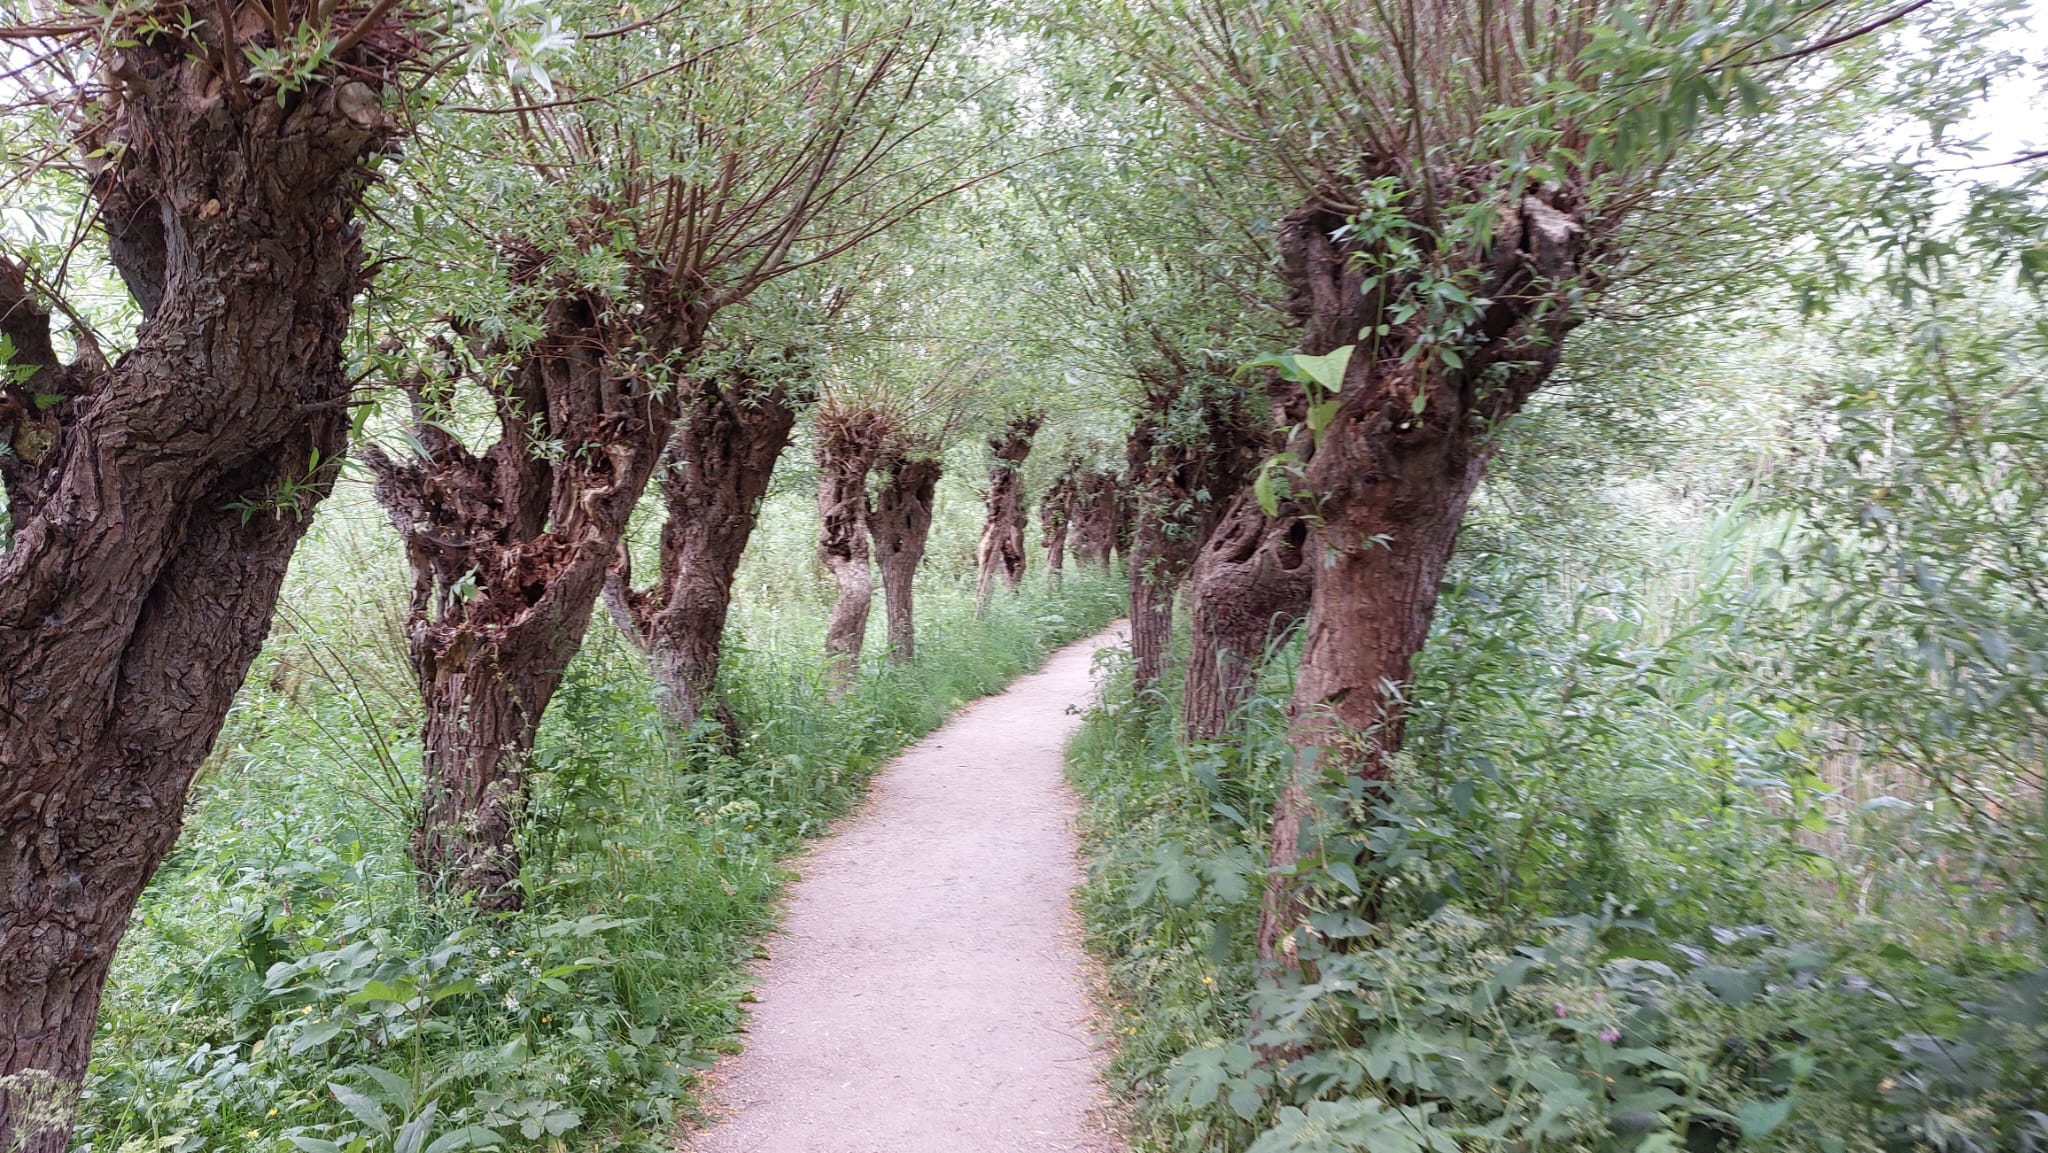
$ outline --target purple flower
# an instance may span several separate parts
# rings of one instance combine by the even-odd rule
[[[1617,1028],[1609,1027],[1602,1030],[1598,1035],[1599,1039],[1604,1042],[1612,1044],[1620,1040],[1621,1034]]]
[[[1568,1012],[1565,1006],[1560,1002],[1554,1004],[1555,1013],[1557,1017],[1564,1018],[1568,1016]]]

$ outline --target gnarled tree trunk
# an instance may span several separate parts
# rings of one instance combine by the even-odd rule
[[[526,766],[545,710],[581,641],[628,522],[672,430],[679,388],[634,369],[644,363],[681,365],[696,353],[707,318],[696,297],[649,270],[638,289],[644,309],[637,315],[587,290],[567,290],[543,309],[540,335],[494,395],[501,437],[480,457],[433,421],[429,404],[444,397],[459,376],[453,356],[441,379],[409,381],[415,407],[414,437],[427,456],[399,461],[373,445],[363,456],[377,478],[375,491],[405,543],[414,582],[408,625],[411,664],[425,704],[423,807],[410,847],[425,886],[472,897],[480,908],[502,912],[520,907],[518,834],[526,798]],[[529,251],[514,253],[528,278],[549,275],[545,258]]]
[[[1549,187],[1504,206],[1492,247],[1473,266],[1486,307],[1459,340],[1462,351],[1455,363],[1422,351],[1408,356],[1418,331],[1392,323],[1375,359],[1355,354],[1346,372],[1340,405],[1305,470],[1320,518],[1307,544],[1318,563],[1290,719],[1290,740],[1358,777],[1382,780],[1402,737],[1402,701],[1386,689],[1404,685],[1429,632],[1437,597],[1466,510],[1483,474],[1492,426],[1519,409],[1554,369],[1564,337],[1582,317],[1576,302],[1591,280],[1584,261],[1583,206],[1571,191]],[[1344,284],[1353,255],[1330,239],[1344,222],[1324,209],[1310,208],[1291,217],[1281,236],[1293,303],[1310,322],[1348,331],[1380,323],[1398,299],[1398,284],[1386,284],[1354,306]],[[1259,939],[1262,954],[1271,957],[1301,920],[1297,888],[1288,874],[1298,855],[1310,802],[1299,781],[1276,804],[1269,881]],[[1352,324],[1351,307],[1364,307],[1363,324]]]
[[[1084,565],[1094,565],[1106,573],[1110,569],[1120,521],[1118,507],[1121,482],[1116,473],[1098,468],[1088,468],[1079,473],[1072,505],[1071,522],[1071,539],[1077,562]]]
[[[745,377],[689,383],[660,482],[666,516],[660,542],[660,567],[656,584],[645,593],[632,590],[629,562],[622,546],[607,577],[605,596],[616,623],[649,657],[663,713],[684,730],[697,723],[713,690],[735,577],[777,461],[789,442],[795,419],[809,391],[785,380],[766,385]]]
[[[369,28],[340,63],[358,79],[311,78],[288,93],[253,77],[219,81],[223,60],[240,67],[245,45],[221,39],[222,22],[167,19],[108,56],[104,75],[112,86],[84,148],[109,160],[92,182],[114,261],[145,316],[134,348],[110,367],[86,348],[73,364],[58,361],[48,313],[26,291],[19,270],[0,261],[0,323],[29,379],[0,387],[0,467],[15,533],[0,565],[0,895],[0,1148],[52,1153],[65,1149],[104,982],[136,900],[178,835],[190,783],[265,637],[288,563],[345,450],[350,387],[341,348],[362,277],[357,220],[370,162],[395,134],[374,81],[401,53]]]
[[[1308,503],[1293,491],[1298,471],[1314,459],[1318,439],[1306,428],[1307,398],[1301,386],[1269,373],[1266,388],[1273,418],[1266,451],[1285,449],[1293,464],[1271,474],[1274,512],[1267,516],[1252,489],[1243,490],[1233,499],[1194,564],[1189,577],[1190,653],[1183,696],[1182,735],[1189,742],[1219,737],[1252,691],[1268,649],[1295,629],[1308,610],[1315,574],[1306,545],[1311,529]],[[1285,306],[1303,328],[1303,353],[1321,356],[1353,340],[1363,319],[1362,271],[1351,265],[1317,226],[1321,218],[1297,216],[1283,225],[1282,245],[1295,291]]]
[[[1175,593],[1194,558],[1216,523],[1221,504],[1241,488],[1261,438],[1251,427],[1241,392],[1228,377],[1216,377],[1184,363],[1168,349],[1159,366],[1142,372],[1145,390],[1127,447],[1127,473],[1134,498],[1129,519],[1128,573],[1135,690],[1142,694],[1160,681],[1168,667]],[[1191,436],[1173,414],[1192,406],[1201,432]]]
[[[1292,500],[1284,501],[1271,518],[1263,513],[1249,489],[1234,497],[1193,564],[1188,580],[1191,624],[1191,645],[1183,695],[1183,734],[1190,741],[1212,740],[1222,734],[1255,685],[1267,651],[1293,631],[1307,610],[1315,576],[1306,547],[1310,525]]]
[[[924,555],[932,520],[935,491],[942,472],[942,463],[927,444],[891,445],[876,468],[881,477],[869,525],[884,585],[886,621],[890,658],[906,664],[915,658],[914,577]]]
[[[837,595],[827,622],[825,642],[829,679],[836,693],[849,688],[857,672],[872,603],[873,587],[871,567],[867,478],[891,431],[889,418],[875,409],[833,409],[819,415],[817,457],[821,473],[818,500],[821,522],[820,557],[837,584]]]
[[[1050,590],[1057,591],[1061,586],[1065,564],[1066,549],[1075,495],[1075,482],[1079,469],[1078,462],[1069,465],[1055,480],[1041,499],[1039,512],[1042,538],[1047,555],[1047,585]]]
[[[1007,588],[1014,592],[1021,584],[1026,567],[1025,540],[1026,515],[1021,469],[1031,450],[1032,441],[1043,420],[1042,414],[1030,413],[1012,418],[1002,431],[988,442],[996,462],[990,471],[985,524],[978,551],[978,603],[986,604],[995,577],[1000,574]]]

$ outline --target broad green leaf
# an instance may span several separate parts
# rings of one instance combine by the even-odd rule
[[[455,1153],[460,1150],[497,1148],[503,1144],[503,1138],[497,1131],[482,1126],[472,1125],[452,1130],[437,1138],[425,1148],[424,1153]]]
[[[1298,371],[1327,391],[1332,393],[1341,391],[1346,370],[1356,345],[1346,345],[1330,353],[1319,356],[1297,355],[1294,358]]]
[[[438,1102],[429,1101],[417,1116],[410,1120],[401,1128],[393,1142],[393,1153],[421,1153],[432,1125],[439,1112]]]
[[[314,1024],[298,1032],[289,1046],[289,1052],[295,1056],[324,1044],[343,1032],[345,1025],[339,1022],[329,1021]]]
[[[1791,1101],[1788,1097],[1770,1101],[1745,1101],[1737,1111],[1737,1121],[1744,1141],[1760,1141],[1778,1129],[1790,1115]]]
[[[382,1107],[359,1091],[335,1082],[330,1082],[327,1087],[336,1100],[361,1124],[381,1136],[390,1136],[391,1126]]]

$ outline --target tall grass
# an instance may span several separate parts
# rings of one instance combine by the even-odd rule
[[[1041,575],[975,618],[971,577],[956,564],[928,566],[920,588],[920,659],[900,668],[881,659],[880,623],[856,687],[833,700],[822,682],[823,589],[811,572],[812,511],[790,492],[776,497],[744,568],[721,688],[740,723],[741,739],[666,731],[655,712],[644,665],[601,613],[549,711],[532,764],[532,822],[523,845],[529,909],[512,919],[491,919],[421,900],[404,853],[417,795],[419,706],[403,658],[404,579],[395,548],[361,491],[346,491],[328,507],[293,572],[278,624],[195,790],[182,840],[140,903],[108,989],[74,1147],[95,1150],[451,1150],[465,1148],[668,1148],[673,1120],[690,1106],[693,1074],[735,1043],[750,963],[773,920],[787,856],[856,803],[875,768],[962,705],[1036,666],[1051,648],[1092,633],[1120,612],[1120,588],[1102,577],[1069,572],[1061,594],[1046,593]],[[972,494],[950,490],[947,533],[972,520]]]

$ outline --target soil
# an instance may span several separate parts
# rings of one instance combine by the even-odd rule
[[[715,1153],[1122,1153],[1099,1072],[1108,1048],[1093,1026],[1090,971],[1070,897],[1083,876],[1073,824],[1079,805],[1064,781],[1064,749],[1093,693],[1092,658],[1097,649],[1125,642],[1122,626],[1054,653],[1043,670],[970,707],[882,771],[863,810],[800,861],[782,930],[771,942],[741,1051],[712,1074],[709,1129],[683,1136],[682,1150]]]

